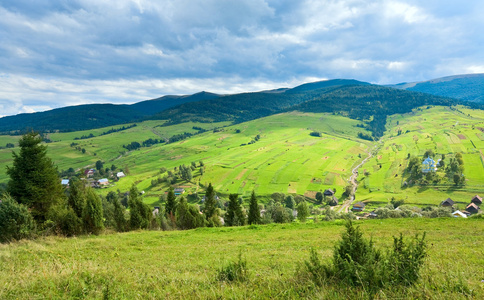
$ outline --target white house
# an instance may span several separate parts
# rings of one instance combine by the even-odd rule
[[[127,176],[123,173],[125,172],[118,172],[116,176],[118,177],[116,178],[120,178],[125,177]]]

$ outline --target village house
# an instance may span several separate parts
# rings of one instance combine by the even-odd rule
[[[62,185],[68,187],[69,187],[69,179],[62,179],[61,182]]]
[[[178,196],[184,193],[185,192],[184,188],[175,188],[174,191],[175,196]]]
[[[452,207],[455,203],[451,198],[447,198],[447,199],[441,202],[441,206],[444,207]]]
[[[90,168],[92,169],[87,169],[84,171],[84,175],[88,178],[93,176],[96,171],[97,170]]]
[[[482,198],[478,195],[474,196],[471,200],[471,203],[473,203],[477,205],[481,205],[482,203]]]
[[[97,181],[97,185],[100,186],[106,186],[110,183],[109,182],[107,178],[102,178],[104,179],[100,179]]]
[[[117,178],[122,178],[127,176],[123,173],[125,172],[118,172],[116,175]]]
[[[474,203],[470,203],[466,208],[466,211],[470,213],[470,214],[474,214],[478,213],[478,212],[480,208],[481,207],[479,207],[475,204]]]
[[[351,210],[356,212],[360,212],[363,211],[366,205],[362,202],[357,202],[359,203],[354,204]]]
[[[326,197],[330,197],[334,196],[335,193],[334,192],[332,189],[326,189],[323,193],[324,196]]]

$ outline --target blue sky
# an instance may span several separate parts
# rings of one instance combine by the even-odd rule
[[[204,90],[219,93],[229,93],[295,86],[305,82],[337,78],[349,78],[381,84],[417,81],[458,74],[484,73],[484,35],[480,32],[484,26],[484,1],[377,1],[351,0],[347,1],[239,0],[170,0],[156,1],[134,0],[92,0],[66,1],[0,0],[0,116],[45,110],[58,107],[88,103],[132,103],[169,94],[190,94]]]

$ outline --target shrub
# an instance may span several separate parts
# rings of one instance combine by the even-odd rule
[[[33,218],[25,206],[16,202],[13,198],[7,194],[2,196],[0,203],[0,242],[2,243],[14,240],[19,240],[23,238],[27,238],[32,235],[35,230],[35,226]]]
[[[312,248],[309,261],[305,261],[305,268],[307,272],[316,285],[321,285],[324,281],[329,281],[334,284],[342,284],[346,286],[361,286],[373,295],[380,288],[399,285],[408,286],[415,284],[419,277],[420,269],[424,262],[426,255],[426,250],[425,233],[420,240],[417,235],[414,241],[406,244],[401,233],[399,238],[394,237],[394,242],[393,249],[384,254],[379,250],[374,247],[372,240],[366,240],[358,227],[354,227],[351,221],[347,221],[346,226],[346,232],[342,234],[342,239],[336,245],[333,252],[332,264],[325,264],[320,261],[316,251]]]
[[[223,281],[235,282],[236,281],[242,282],[247,280],[248,276],[247,261],[242,259],[241,253],[239,252],[238,261],[234,262],[230,262],[226,267],[222,267],[218,272],[217,276],[218,280]]]

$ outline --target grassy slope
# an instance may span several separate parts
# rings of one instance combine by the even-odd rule
[[[351,290],[346,287],[325,286],[317,289],[306,278],[296,275],[297,266],[309,258],[309,251],[313,246],[326,259],[330,258],[334,244],[344,229],[340,222],[326,222],[315,224],[293,224],[230,228],[211,228],[173,232],[147,231],[65,239],[52,237],[0,246],[0,299],[65,298],[100,298],[107,295],[113,298],[139,299],[248,298],[367,298],[362,291]],[[391,237],[401,232],[408,237],[426,230],[429,256],[422,272],[422,278],[416,286],[404,291],[392,289],[377,296],[382,299],[394,298],[415,299],[429,298],[440,299],[463,299],[462,286],[473,290],[475,299],[482,299],[484,295],[484,263],[482,250],[484,246],[484,221],[468,219],[395,219],[391,220],[370,220],[360,223],[366,237],[372,236],[377,247],[389,247],[392,243]],[[217,270],[236,258],[239,252],[248,260],[249,278],[247,282],[230,284],[219,282],[216,278]]]
[[[429,109],[415,110],[410,114],[389,116],[387,128],[390,128],[382,139],[383,143],[380,152],[359,170],[359,178],[360,184],[355,198],[362,200],[387,203],[391,198],[404,199],[407,203],[420,205],[437,204],[449,197],[460,203],[461,209],[476,194],[484,194],[484,162],[481,158],[484,147],[484,133],[477,128],[484,127],[484,111],[478,110],[470,110],[461,108],[457,111],[442,107],[436,107]],[[406,176],[401,177],[408,162],[407,158],[408,152],[413,156],[422,156],[427,149],[431,149],[438,154],[436,158],[440,158],[440,154],[446,154],[446,164],[455,152],[463,153],[465,171],[464,173],[467,179],[465,188],[456,188],[450,183],[444,181],[437,186],[401,188]],[[410,131],[399,136],[396,133],[400,128],[403,132]],[[364,171],[369,171],[372,175],[364,177]]]

